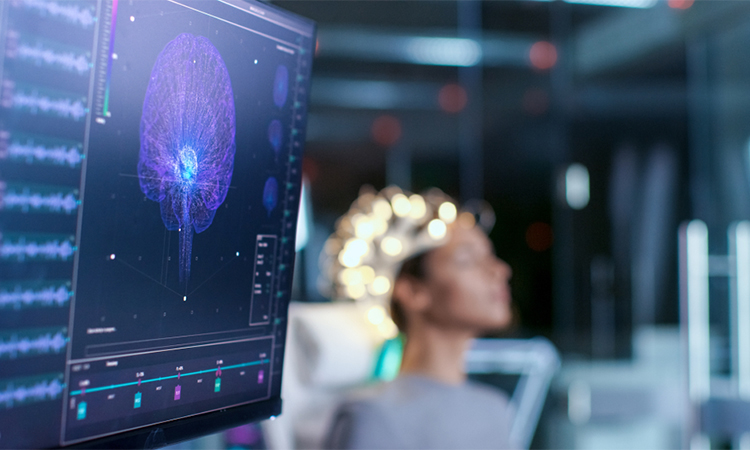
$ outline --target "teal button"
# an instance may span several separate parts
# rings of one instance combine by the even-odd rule
[[[77,408],[77,420],[82,420],[86,418],[87,408],[87,403],[85,402],[80,402]]]

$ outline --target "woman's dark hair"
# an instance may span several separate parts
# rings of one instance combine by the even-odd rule
[[[424,281],[426,277],[425,264],[425,258],[428,252],[423,252],[404,261],[398,274],[395,279],[394,283],[401,278],[411,278],[420,281]],[[407,327],[406,318],[401,304],[394,291],[391,297],[390,306],[390,313],[393,321],[401,332],[407,332]]]

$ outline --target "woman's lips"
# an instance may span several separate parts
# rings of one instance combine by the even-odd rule
[[[504,304],[509,304],[511,296],[510,294],[510,290],[509,286],[505,285],[495,290],[494,291],[492,296],[495,300]]]

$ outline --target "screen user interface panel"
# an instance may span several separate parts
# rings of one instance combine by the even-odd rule
[[[0,55],[2,91],[0,95],[0,447],[41,447],[69,444],[279,396],[288,299],[291,281],[314,25],[263,4],[241,1],[13,0],[0,3]]]

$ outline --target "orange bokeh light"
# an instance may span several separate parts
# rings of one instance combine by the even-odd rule
[[[466,90],[461,86],[457,84],[447,84],[441,88],[438,95],[438,102],[442,110],[449,113],[458,113],[464,109],[468,102],[468,96]]]
[[[402,132],[401,123],[396,117],[388,115],[383,115],[376,118],[371,127],[371,135],[375,142],[384,146],[390,146],[396,143],[400,139]]]
[[[685,10],[689,8],[694,4],[694,0],[668,0],[668,6],[671,8],[676,9],[680,9]]]
[[[533,250],[539,252],[547,250],[552,246],[553,240],[553,235],[552,228],[549,224],[542,222],[534,222],[527,228],[525,237],[527,245]]]
[[[543,70],[551,69],[557,63],[558,56],[556,48],[552,43],[545,41],[539,41],[532,45],[529,54],[529,58],[532,66],[538,69]]]

